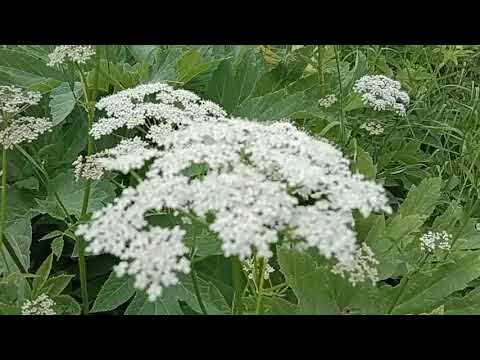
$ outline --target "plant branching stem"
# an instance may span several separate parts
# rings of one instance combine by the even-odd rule
[[[95,111],[94,103],[96,96],[96,91],[98,83],[100,60],[97,45],[96,60],[92,96],[89,96],[87,79],[86,78],[81,67],[77,66],[79,71],[83,87],[84,95],[86,104],[86,108],[88,120],[87,151],[87,156],[93,155],[94,149],[94,141],[89,132],[91,129],[93,124]],[[81,237],[77,238],[78,244],[78,255],[80,279],[81,284],[82,302],[82,311],[84,315],[87,315],[89,311],[89,306],[87,284],[86,262],[85,255],[85,240]],[[80,218],[80,221],[85,221],[87,216],[92,183],[91,179],[87,179],[85,187]]]
[[[260,258],[259,271],[259,275],[258,273],[259,278],[258,283],[259,283],[258,288],[256,306],[256,315],[261,315],[263,312],[262,302],[263,292],[264,275],[265,271],[266,262],[264,258]]]
[[[342,80],[340,68],[340,62],[338,53],[337,48],[337,46],[334,46],[334,50],[336,62],[339,84],[339,89],[340,95],[339,93],[340,112],[340,116],[341,138],[341,143],[343,149],[345,146],[345,125],[344,112],[343,97]]]
[[[243,299],[244,289],[243,272],[241,263],[238,257],[232,257],[232,277],[234,288],[234,296],[232,308],[234,314],[238,315],[242,315],[243,311]]]
[[[319,91],[320,97],[324,97],[326,89],[325,88],[325,76],[323,68],[324,56],[324,46],[318,44],[317,49],[317,70],[318,70],[320,86]]]

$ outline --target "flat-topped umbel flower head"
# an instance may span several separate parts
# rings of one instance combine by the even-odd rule
[[[37,105],[41,98],[41,94],[34,91],[24,91],[23,89],[13,86],[0,86],[0,125],[2,129],[0,132],[0,143],[5,149],[10,149],[15,145],[25,142],[30,142],[36,139],[42,134],[52,129],[52,122],[44,118],[40,118],[28,116],[21,116],[20,114],[32,105]]]
[[[155,148],[145,179],[136,187],[127,188],[115,202],[93,215],[91,223],[80,226],[76,232],[89,242],[88,250],[94,254],[109,253],[121,258],[121,265],[115,269],[119,275],[126,273],[135,276],[137,287],[146,290],[151,301],[160,296],[162,287],[178,283],[177,273],[186,273],[190,270],[186,247],[183,242],[184,231],[177,227],[161,227],[150,222],[148,214],[172,210],[192,218],[199,219],[221,239],[224,256],[237,256],[244,261],[254,255],[269,259],[272,255],[272,245],[285,241],[303,243],[306,248],[316,248],[325,258],[331,258],[341,265],[337,270],[342,274],[352,269],[353,281],[373,276],[369,266],[374,262],[368,252],[359,252],[354,229],[353,211],[357,210],[366,217],[373,211],[390,211],[383,188],[350,171],[349,162],[340,151],[325,141],[311,137],[288,122],[261,123],[226,117],[216,107],[216,116],[183,106],[173,109],[172,90],[167,90],[162,107],[151,112],[157,123],[146,127],[145,139],[151,140],[150,149]],[[124,111],[116,107],[110,108],[109,129],[118,128],[114,121],[129,127],[147,124],[146,109],[131,101]],[[192,166],[200,166],[206,170],[199,175],[192,176]],[[157,84],[150,89],[169,89]],[[140,92],[139,102],[144,98],[145,89]],[[201,101],[190,96],[200,107]],[[176,128],[167,128],[174,122]],[[157,130],[162,125],[165,132]],[[138,118],[129,117],[133,112]]]
[[[74,63],[81,64],[85,64],[95,53],[93,46],[85,45],[63,45],[55,47],[53,52],[49,54],[49,61],[47,65],[52,67],[63,64],[69,61]]]
[[[34,91],[25,91],[21,88],[14,86],[0,86],[0,120],[2,120],[2,112],[6,116],[12,116],[24,110],[30,106],[38,104],[41,99],[41,93]]]
[[[402,116],[406,116],[406,111],[410,101],[408,94],[404,91],[400,90],[401,86],[400,82],[391,79],[382,75],[365,75],[357,81],[354,86],[354,90],[361,95],[364,105],[372,107],[375,111],[392,111]]]

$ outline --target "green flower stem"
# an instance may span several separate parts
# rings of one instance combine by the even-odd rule
[[[233,314],[238,315],[243,315],[243,305],[244,283],[244,279],[242,267],[241,263],[238,257],[232,257],[232,277],[234,289],[234,296],[232,308]]]
[[[262,301],[263,291],[264,277],[266,262],[264,258],[260,258],[259,269],[259,275],[258,273],[259,278],[258,283],[259,281],[256,303],[256,315],[260,315],[263,314]]]
[[[339,87],[340,95],[339,93],[340,112],[340,116],[341,138],[341,145],[344,150],[345,144],[345,126],[344,111],[343,96],[342,81],[340,67],[340,62],[337,49],[337,46],[334,46],[334,50],[336,62],[339,83]]]
[[[199,288],[198,283],[196,272],[194,268],[193,263],[192,266],[191,273],[190,273],[194,289],[197,300],[199,304],[201,310],[204,315],[207,315],[207,311],[202,299],[201,296]]]
[[[0,216],[0,248],[3,248],[3,238],[5,226],[5,219],[7,203],[7,167],[8,163],[7,154],[7,150],[8,149],[4,148],[2,154],[2,186],[1,193]]]
[[[195,294],[201,310],[204,315],[208,315],[207,314],[206,308],[201,297],[201,294],[199,289],[197,275],[195,269],[193,260],[195,256],[196,250],[196,237],[194,237],[190,256],[191,262],[191,271],[190,273],[194,289]]]
[[[85,99],[88,121],[87,150],[87,156],[93,155],[94,149],[94,141],[90,134],[94,119],[95,111],[95,106],[94,102],[96,97],[96,91],[98,82],[98,78],[100,59],[97,46],[95,58],[96,56],[95,74],[92,93],[92,98],[89,97],[88,86],[87,80],[80,66],[77,65],[81,78]],[[85,240],[81,237],[77,238],[78,244],[78,253],[79,269],[81,286],[83,315],[88,315],[89,309],[89,305],[87,283],[87,278],[85,252]],[[85,221],[87,216],[92,183],[91,179],[87,179],[85,187],[80,218],[80,221]]]
[[[324,46],[318,44],[317,49],[317,68],[319,76],[319,80],[320,84],[319,91],[320,97],[324,97],[325,95],[326,88],[325,87],[325,76],[323,67],[324,55],[324,50],[325,52]]]

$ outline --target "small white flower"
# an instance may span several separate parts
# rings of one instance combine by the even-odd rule
[[[330,107],[337,102],[337,98],[336,98],[335,94],[331,94],[327,96],[323,98],[322,98],[318,101],[319,105],[323,107],[328,108]]]
[[[420,237],[421,247],[422,251],[432,252],[436,249],[446,250],[450,250],[452,237],[450,234],[445,231],[439,232],[428,231],[427,233],[423,234],[421,238]]]
[[[60,65],[68,61],[79,64],[84,64],[95,54],[95,50],[92,46],[82,45],[62,45],[55,47],[53,52],[49,54],[49,61],[46,65],[53,67],[57,65]]]
[[[400,82],[391,79],[382,75],[365,75],[354,83],[354,90],[362,96],[363,103],[377,111],[392,111],[404,117],[410,100],[408,95],[405,91],[400,90],[401,86]]]
[[[248,279],[256,281],[255,280],[255,257],[253,256],[243,261],[242,267]],[[265,260],[266,262],[265,264],[263,276],[264,280],[268,280],[270,278],[270,274],[274,272],[275,271],[273,267],[269,264],[267,260]]]
[[[22,315],[57,315],[54,309],[55,303],[47,294],[43,294],[32,301],[28,300],[23,303],[22,308]]]
[[[384,129],[382,125],[376,122],[372,121],[371,121],[367,123],[363,123],[360,127],[360,129],[362,129],[366,130],[369,135],[377,136],[382,134],[384,133]]]

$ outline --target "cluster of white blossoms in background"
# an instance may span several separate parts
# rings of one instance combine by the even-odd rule
[[[44,118],[26,117],[21,117],[12,121],[9,126],[0,132],[0,142],[5,148],[9,149],[16,145],[26,141],[26,142],[30,142],[38,138],[39,135],[51,130],[52,126],[52,122]]]
[[[360,257],[354,229],[353,211],[357,210],[365,217],[373,211],[390,211],[383,188],[357,174],[352,174],[349,169],[349,162],[338,149],[295,128],[292,123],[281,121],[267,124],[225,117],[223,110],[213,103],[201,101],[196,95],[183,90],[174,90],[165,84],[148,84],[116,94],[99,102],[99,107],[106,111],[108,117],[100,119],[92,128],[92,135],[101,136],[123,126],[130,128],[140,126],[145,134],[144,143],[139,143],[140,153],[145,154],[152,150],[146,178],[135,188],[127,187],[114,202],[94,214],[90,223],[78,227],[77,234],[89,241],[88,250],[94,254],[109,253],[122,259],[116,273],[134,275],[137,288],[145,289],[151,300],[160,296],[162,288],[177,283],[177,273],[187,273],[190,269],[183,238],[184,232],[179,228],[163,228],[150,223],[150,215],[170,210],[201,220],[221,239],[223,252],[226,257],[237,256],[243,261],[254,255],[268,260],[272,255],[271,246],[279,241],[291,239],[305,244],[305,248],[316,248],[324,257],[334,259],[346,271],[351,270],[352,282],[358,281],[362,270],[368,278],[374,270],[368,268],[368,254]],[[111,170],[124,171],[145,163],[145,156],[138,155],[138,162],[126,161],[125,168],[121,169],[121,155],[109,164]],[[207,169],[204,173],[192,176],[192,165]]]
[[[76,181],[79,181],[81,178],[93,180],[98,180],[101,178],[105,171],[103,167],[95,161],[95,155],[91,156],[84,157],[81,155],[71,164],[74,168],[74,173]]]
[[[330,107],[337,102],[337,98],[336,98],[335,94],[331,94],[322,98],[318,101],[319,105],[323,107],[328,108]]]
[[[154,83],[141,85],[131,89],[124,90],[101,99],[96,106],[99,110],[104,110],[107,116],[100,119],[93,125],[90,134],[96,139],[112,133],[116,130],[125,127],[129,129],[145,126],[151,129],[148,138],[154,141],[168,135],[173,130],[180,129],[193,123],[207,121],[211,119],[226,116],[225,112],[217,105],[209,101],[202,100],[192,92],[180,89],[176,90],[172,87],[163,83]]]
[[[365,105],[373,107],[374,110],[379,111],[392,111],[402,116],[406,116],[406,111],[410,101],[408,94],[404,91],[400,90],[401,86],[400,82],[391,79],[382,75],[365,75],[354,83],[354,91],[360,94]]]
[[[41,99],[41,93],[34,91],[25,91],[19,87],[13,86],[0,86],[0,121],[3,120],[1,113],[10,114],[15,114],[22,111],[28,107],[33,105],[37,105]]]
[[[32,301],[28,300],[24,302],[21,309],[22,311],[22,315],[56,315],[56,312],[54,310],[55,303],[47,294],[43,294]]]
[[[450,234],[445,231],[440,232],[436,232],[428,231],[427,233],[423,234],[421,238],[420,237],[421,247],[422,251],[432,252],[436,249],[446,250],[450,250],[451,245],[450,244],[452,238]]]
[[[376,122],[372,121],[365,123],[363,123],[360,127],[360,129],[366,130],[369,135],[377,136],[380,135],[384,133],[384,129],[382,125]]]
[[[378,281],[378,273],[376,267],[379,263],[376,259],[372,250],[364,243],[355,251],[355,260],[350,263],[336,263],[332,269],[332,272],[341,276],[344,277],[348,276],[351,283],[354,285],[359,282],[362,282],[368,279],[374,284]]]
[[[57,65],[60,65],[68,61],[79,64],[85,64],[95,53],[93,46],[85,45],[63,45],[55,47],[53,52],[48,55],[49,59],[47,65],[53,67]]]
[[[139,169],[143,167],[146,161],[150,160],[158,154],[158,150],[149,147],[149,144],[137,137],[130,139],[124,139],[115,147],[107,149],[85,158],[81,155],[73,164],[77,182],[80,177],[87,179],[97,180],[101,178],[105,171],[117,171],[126,174],[131,171]]]
[[[218,118],[226,116],[225,112],[217,105],[209,101],[202,100],[192,92],[184,90],[176,90],[172,87],[163,83],[154,83],[141,85],[131,89],[124,90],[101,99],[96,106],[99,110],[105,111],[106,116],[99,119],[93,126],[90,132],[93,138],[98,139],[102,136],[112,134],[115,130],[125,127],[129,129],[137,128],[148,129],[145,141],[138,137],[121,141],[118,145],[86,158],[80,157],[73,164],[77,181],[80,177],[97,180],[107,171],[118,171],[125,174],[132,170],[140,169],[145,162],[153,158],[158,152],[158,145],[173,132],[196,122],[213,121]],[[147,141],[153,142],[155,146],[151,146]]]
[[[244,261],[242,265],[242,267],[247,276],[247,278],[251,280],[255,280],[255,257],[253,256]],[[273,267],[267,262],[266,261],[263,276],[264,280],[268,280],[270,278],[270,274],[274,272],[275,271]]]
[[[4,148],[9,149],[16,145],[25,142],[30,142],[38,138],[38,136],[52,129],[52,123],[45,118],[28,117],[28,116],[17,117],[18,113],[22,112],[32,105],[37,105],[41,98],[41,94],[33,91],[24,91],[20,88],[13,86],[0,86],[0,124],[3,128],[0,132],[0,143]]]

